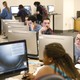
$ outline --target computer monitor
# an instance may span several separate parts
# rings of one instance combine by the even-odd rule
[[[72,36],[68,36],[54,35],[42,35],[44,36],[40,36],[39,41],[39,60],[43,60],[43,53],[45,45],[49,44],[50,43],[56,42],[61,43],[66,51],[66,53],[68,53],[74,62],[74,55],[73,54],[74,50],[73,52],[74,45],[74,41],[73,43],[74,39]]]
[[[19,74],[20,74],[20,71],[26,70],[27,72],[29,67],[28,66],[27,50],[26,45],[26,41],[24,40],[17,40],[19,41],[14,41],[10,42],[0,43],[0,80],[5,80],[5,78],[8,78],[14,75]]]
[[[30,13],[31,15],[31,6],[29,5],[23,7],[28,10]]]
[[[53,13],[54,11],[54,5],[49,5],[47,6],[48,12],[49,13]]]
[[[11,6],[10,9],[12,13],[13,14],[17,14],[19,10],[18,7],[19,6]]]
[[[9,31],[8,34],[8,41],[12,41],[17,40],[25,39],[27,43],[27,47],[28,57],[37,58],[38,54],[37,40],[36,33],[37,32],[27,31],[22,31],[16,30],[14,31]],[[30,55],[31,55],[31,56],[30,57]]]

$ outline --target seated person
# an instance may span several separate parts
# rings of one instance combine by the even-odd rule
[[[26,19],[25,23],[28,27],[29,25],[29,29],[30,31],[34,31],[38,32],[41,28],[42,26],[36,23],[37,20],[35,16],[34,15],[30,15],[32,16],[29,16],[27,20]]]
[[[76,68],[75,67],[73,62],[71,58],[66,52],[63,47],[60,43],[51,43],[47,45],[46,44],[43,55],[45,57],[43,59],[44,65],[38,68],[38,69],[35,73],[31,74],[32,73],[27,73],[29,79],[30,77],[30,80],[37,80],[41,77],[47,75],[52,74],[56,75],[54,74],[62,76],[64,79],[69,80],[73,80],[71,79],[76,80],[80,80],[80,75]]]
[[[21,17],[22,22],[25,22],[25,17],[29,15],[28,14],[27,12],[28,12],[27,8],[26,10],[22,4],[20,4],[19,7],[19,11],[17,15],[17,17]]]
[[[46,19],[43,19],[42,23],[42,27],[39,32],[40,36],[42,34],[53,34],[53,31],[50,27],[50,19],[48,18],[44,18]]]
[[[80,33],[78,33],[75,39],[75,54],[76,61],[77,63],[78,59],[80,59]],[[79,61],[80,63],[80,60]]]

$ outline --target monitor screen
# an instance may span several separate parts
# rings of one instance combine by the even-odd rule
[[[55,12],[54,11],[54,5],[48,5],[47,8],[49,13]]]
[[[24,6],[25,9],[29,10],[30,14],[31,12],[31,6]]]
[[[43,60],[43,53],[45,45],[49,44],[50,43],[56,42],[61,43],[66,51],[66,53],[68,53],[72,59],[73,61],[74,59],[73,51],[74,52],[73,50],[74,46],[73,47],[74,43],[73,40],[74,42],[74,38],[72,36],[68,36],[54,35],[44,35],[40,37],[39,40],[39,59],[42,60]]]
[[[18,7],[19,6],[11,6],[10,9],[12,13],[13,14],[17,14],[19,10]]]
[[[3,43],[0,43],[0,76],[2,73],[4,77],[4,74],[8,73],[12,74],[11,73],[15,74],[13,73],[16,72],[14,73],[19,72],[23,70],[28,70],[28,62],[27,57],[26,53],[27,55],[26,45],[26,41],[24,40],[21,40],[17,41]]]

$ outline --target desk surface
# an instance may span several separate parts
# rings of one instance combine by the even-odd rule
[[[30,73],[34,73],[36,71],[37,67],[41,66],[42,62],[41,62],[38,60],[29,59],[29,71]],[[22,74],[15,76],[5,79],[6,80],[23,80],[21,79],[23,76],[23,74]]]

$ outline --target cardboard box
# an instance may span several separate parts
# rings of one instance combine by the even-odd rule
[[[79,31],[80,31],[80,18],[76,19],[74,21],[74,30]]]

